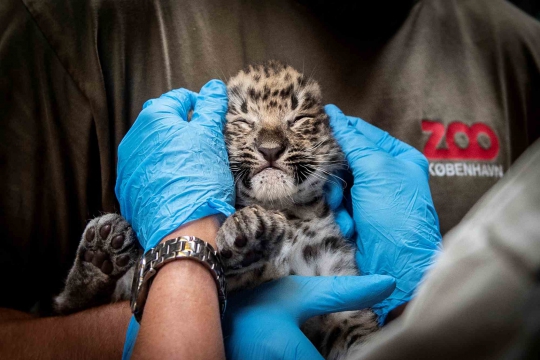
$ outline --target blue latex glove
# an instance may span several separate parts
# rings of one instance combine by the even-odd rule
[[[146,251],[158,244],[161,239],[185,223],[219,213],[229,217],[234,211],[234,202],[235,198],[233,178],[229,168],[228,157],[222,132],[227,106],[226,86],[221,81],[213,80],[203,86],[199,94],[183,89],[173,90],[156,99],[147,101],[137,119],[120,144],[118,151],[118,168],[115,192],[119,202],[122,214],[133,227],[142,246]],[[191,121],[187,122],[189,110],[194,110]]]
[[[257,288],[236,293],[231,296],[223,323],[223,330],[227,359],[259,359],[263,360],[278,359],[290,360],[297,359],[324,359],[300,330],[300,326],[310,317],[340,311],[365,309],[381,301],[391,294],[395,287],[395,281],[392,277],[380,275],[367,276],[315,277],[290,276],[258,286]]]
[[[382,325],[389,311],[411,299],[425,272],[433,263],[436,255],[440,250],[441,237],[438,219],[431,196],[428,181],[428,162],[420,152],[361,119],[345,116],[335,105],[327,105],[325,109],[330,118],[330,122],[336,138],[344,152],[354,177],[354,184],[351,189],[351,206],[357,234],[357,262],[362,274],[389,274],[397,280],[396,290],[387,299],[373,307]],[[350,228],[350,221],[342,210],[337,220],[342,228]],[[339,194],[334,194],[332,201],[340,200]],[[333,194],[326,194],[331,198]]]
[[[347,211],[344,205],[343,200],[343,188],[341,182],[330,180],[325,185],[325,194],[327,202],[330,208],[334,213],[335,219],[340,228],[342,234],[345,238],[349,239],[353,239],[355,232],[355,227],[354,222],[350,215]]]

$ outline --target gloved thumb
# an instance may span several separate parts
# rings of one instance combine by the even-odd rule
[[[342,203],[334,212],[334,217],[336,222],[340,229],[343,236],[347,239],[352,239],[355,231],[355,227],[354,220],[343,205]]]
[[[344,152],[349,164],[354,170],[356,161],[360,161],[367,156],[376,153],[382,152],[375,143],[369,139],[355,127],[355,119],[347,116],[337,107],[331,104],[325,106],[325,110],[330,118],[330,124],[335,138]]]
[[[365,276],[332,276],[306,277],[304,286],[309,287],[309,296],[305,296],[302,306],[300,306],[301,312],[298,318],[300,324],[311,317],[336,312],[358,310],[370,307],[380,302],[389,296],[395,289],[396,282],[393,277],[384,275],[369,275]]]
[[[225,116],[228,105],[228,100],[226,86],[221,80],[211,80],[202,87],[196,99],[193,116],[191,120],[192,123],[207,126],[213,128],[221,133],[225,122]]]

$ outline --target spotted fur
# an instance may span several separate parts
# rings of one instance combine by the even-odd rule
[[[323,107],[320,87],[314,80],[307,78],[291,67],[276,61],[250,66],[228,81],[229,104],[225,134],[231,169],[235,178],[238,211],[226,220],[218,233],[216,241],[226,269],[227,284],[230,291],[252,287],[264,282],[290,275],[320,276],[333,275],[360,275],[354,258],[355,247],[343,237],[325,200],[323,188],[327,181],[337,181],[332,174],[344,164],[344,156],[333,136]],[[67,313],[113,301],[130,299],[132,266],[139,252],[135,247],[135,236],[126,221],[117,214],[108,214],[90,221],[83,234],[74,264],[69,274],[65,289],[55,300],[56,310],[60,313]],[[371,309],[325,315],[309,319],[302,329],[327,359],[344,359],[364,341],[367,335],[377,330],[377,319]]]

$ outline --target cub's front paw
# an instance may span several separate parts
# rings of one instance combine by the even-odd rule
[[[78,249],[78,257],[80,261],[88,266],[94,272],[98,271],[113,278],[119,278],[133,265],[138,256],[138,252],[137,240],[131,227],[123,217],[117,214],[108,214],[94,219],[87,225]]]
[[[60,314],[67,314],[91,307],[111,302],[118,281],[133,265],[139,255],[139,246],[135,234],[131,227],[123,217],[117,214],[107,214],[90,221],[87,226],[80,241],[75,261],[69,273],[65,287],[61,294],[55,298],[55,311]]]
[[[243,272],[260,266],[266,262],[275,252],[280,246],[285,236],[290,233],[287,220],[280,212],[267,210],[259,206],[250,206],[241,209],[227,219],[219,230],[216,241],[218,249],[225,267],[225,272],[229,274]]]

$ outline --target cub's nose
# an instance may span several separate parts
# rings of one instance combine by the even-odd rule
[[[285,145],[281,144],[271,144],[273,145],[260,146],[257,148],[258,150],[263,156],[267,161],[271,163],[275,161],[284,153],[285,149]]]

